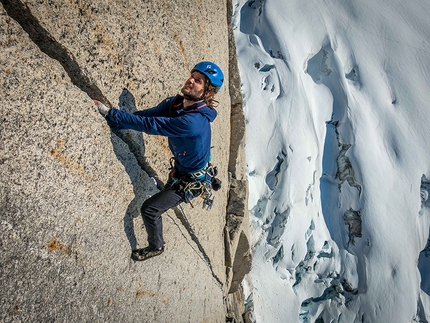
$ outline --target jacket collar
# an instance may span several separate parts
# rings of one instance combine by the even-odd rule
[[[185,108],[183,106],[184,97],[179,95],[177,95],[174,99],[172,105],[174,109],[178,111],[181,110],[185,112],[196,110],[197,110],[206,106],[207,106],[205,102],[203,101],[199,101]]]

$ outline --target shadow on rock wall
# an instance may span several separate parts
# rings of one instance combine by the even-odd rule
[[[139,217],[140,213],[140,208],[144,200],[158,191],[157,188],[162,188],[162,183],[156,177],[155,171],[149,167],[144,157],[145,151],[145,147],[142,133],[131,130],[122,130],[118,131],[111,131],[111,141],[115,155],[124,167],[126,172],[130,178],[133,188],[134,197],[128,206],[124,216],[124,231],[130,244],[132,250],[136,249],[138,245],[134,228],[134,219]],[[134,96],[125,88],[119,98],[119,109],[125,111],[132,113],[137,111]],[[144,167],[145,172],[141,171]],[[146,173],[146,168],[149,171]]]
[[[140,206],[145,198],[150,194],[155,183],[160,190],[163,186],[162,182],[158,180],[155,172],[148,164],[144,156],[145,148],[142,134],[129,130],[125,131],[111,131],[111,140],[115,154],[124,167],[131,180],[133,187],[134,198],[128,207],[124,219],[124,229],[132,249],[136,249],[137,243],[134,231],[133,219],[137,217],[140,213]],[[86,93],[90,98],[99,100],[111,107],[112,105],[95,83],[90,76],[86,75],[77,62],[75,57],[68,49],[63,46],[43,27],[25,4],[21,1],[11,2],[13,1],[1,0],[2,3],[9,16],[15,19],[28,34],[31,39],[40,49],[43,52],[60,63],[71,79],[72,83]],[[119,105],[120,109],[130,112],[136,111],[135,100],[132,94],[126,89],[124,89],[119,99]],[[146,177],[142,174],[142,170],[147,173],[150,178]],[[129,150],[123,147],[124,143],[128,146]],[[134,157],[128,153],[131,152]]]

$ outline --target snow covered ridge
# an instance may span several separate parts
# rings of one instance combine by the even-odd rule
[[[247,307],[255,312],[249,316],[260,322],[427,322],[430,318],[430,262],[429,253],[430,203],[428,197],[430,189],[430,92],[427,87],[430,82],[429,3],[421,0],[405,1],[288,1],[234,1],[233,26],[235,33],[247,125],[246,153],[249,184],[253,255],[253,268],[244,286],[249,297]]]

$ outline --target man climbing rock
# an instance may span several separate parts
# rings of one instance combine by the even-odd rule
[[[218,115],[214,108],[216,103],[214,97],[223,84],[224,78],[222,71],[217,65],[211,62],[200,62],[191,70],[191,74],[181,90],[182,95],[167,98],[155,107],[145,110],[129,113],[114,108],[109,109],[101,102],[94,100],[99,111],[106,119],[110,127],[115,130],[126,129],[131,129],[153,135],[160,135],[168,137],[169,147],[173,155],[174,163],[167,182],[165,188],[145,201],[141,207],[141,211],[148,237],[148,247],[132,251],[131,258],[137,261],[141,261],[159,255],[164,252],[164,245],[162,221],[162,214],[169,209],[178,205],[183,202],[190,202],[192,198],[204,194],[208,191],[208,184],[216,190],[219,183],[214,180],[217,171],[209,165],[211,154],[210,150],[211,140],[211,129],[210,124]]]

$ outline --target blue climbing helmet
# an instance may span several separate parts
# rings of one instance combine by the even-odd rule
[[[219,66],[212,62],[207,61],[203,61],[194,66],[196,67],[194,67],[190,72],[197,71],[207,76],[211,84],[217,87],[217,91],[219,91],[222,85],[224,80],[224,76],[222,71]]]

